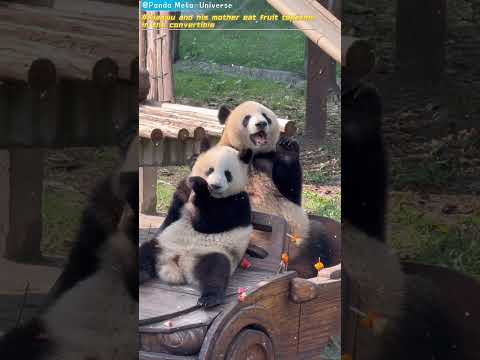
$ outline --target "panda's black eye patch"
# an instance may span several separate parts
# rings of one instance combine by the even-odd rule
[[[262,113],[262,114],[267,121],[269,125],[270,124],[272,123],[272,120],[264,113]]]
[[[214,168],[212,167],[210,167],[206,173],[206,176],[208,176],[214,172]]]
[[[226,171],[225,172],[225,176],[228,182],[231,182],[233,179],[231,172],[228,170]]]
[[[243,126],[246,127],[247,127],[248,124],[251,117],[251,115],[246,115],[248,116],[245,116],[242,122]]]

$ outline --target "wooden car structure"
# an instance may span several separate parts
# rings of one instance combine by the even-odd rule
[[[195,288],[187,286],[170,286],[154,280],[140,287],[139,328],[140,359],[146,360],[163,359],[203,359],[207,360],[226,359],[230,360],[251,359],[322,359],[321,354],[331,337],[340,335],[340,264],[321,270],[317,277],[309,279],[298,278],[295,271],[278,272],[281,255],[288,248],[287,223],[281,218],[255,212],[253,217],[254,231],[251,242],[267,251],[268,255],[265,259],[248,258],[252,265],[249,269],[238,268],[229,284],[226,304],[206,310],[197,306],[199,293]],[[330,244],[334,259],[340,259],[340,237]],[[312,217],[312,221],[319,221],[330,227],[331,219]],[[141,236],[145,239],[149,238],[148,229],[141,229]]]

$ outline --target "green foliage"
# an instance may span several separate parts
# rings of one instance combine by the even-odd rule
[[[340,196],[328,199],[312,191],[303,191],[303,204],[308,213],[329,217],[339,221],[341,216],[340,205]],[[161,214],[165,215],[167,213],[171,199],[175,190],[175,187],[162,181],[157,184],[157,211]]]
[[[43,217],[43,231],[44,237],[41,246],[42,253],[50,255],[67,255],[75,238],[76,232],[80,223],[81,213],[87,202],[86,197],[79,193],[65,189],[52,188],[44,192],[43,199],[43,207],[42,211]]]
[[[298,123],[303,122],[305,112],[304,89],[290,88],[286,83],[247,79],[243,77],[231,76],[220,74],[212,75],[196,72],[175,71],[176,95],[181,98],[189,98],[198,106],[218,107],[222,104],[226,104],[233,107],[245,101],[254,99],[259,102],[263,103],[274,111],[280,116],[287,116]]]
[[[223,30],[215,31],[181,31],[180,54],[183,59],[196,60],[228,65],[232,64],[250,67],[284,70],[303,73],[304,65],[304,59],[305,37],[301,31],[296,30],[292,24],[287,22],[264,22],[260,23],[239,21],[235,22],[219,24]],[[233,10],[228,14],[245,15],[266,15],[279,14],[264,0],[233,0]],[[209,11],[209,15],[226,13],[224,10]],[[241,31],[241,29],[274,29],[276,30]],[[293,30],[277,31],[279,29],[295,29]]]
[[[312,214],[319,215],[331,218],[340,221],[341,215],[341,196],[339,195],[332,198],[327,198],[315,192],[307,190],[303,192],[303,206],[307,211]]]
[[[480,277],[480,264],[478,260],[480,256],[480,213],[474,214],[458,224],[448,224],[444,222],[440,222],[429,215],[407,206],[402,206],[391,215],[400,231],[392,231],[389,241],[398,251],[402,258],[426,263],[445,266],[469,274]]]

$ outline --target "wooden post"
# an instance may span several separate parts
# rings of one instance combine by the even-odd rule
[[[0,258],[5,253],[7,238],[9,232],[10,214],[9,203],[10,205],[10,155],[8,150],[0,150],[0,218]]]
[[[156,209],[157,201],[157,171],[156,167],[152,166],[144,166],[139,168],[139,177],[140,175],[139,188],[140,194],[139,198],[140,202],[140,209],[141,213],[149,215],[157,215]]]
[[[308,40],[307,47],[308,58],[307,75],[306,107],[305,128],[306,136],[315,141],[319,141],[325,136],[326,130],[327,114],[328,78],[328,69],[331,64],[331,58],[326,54],[312,41]]]
[[[40,244],[42,237],[42,204],[43,182],[43,151],[39,149],[14,149],[10,150],[9,163],[9,186],[10,190],[9,205],[9,226],[5,250],[5,257],[12,260],[21,261],[25,261],[38,260],[41,256]]]
[[[443,72],[445,61],[446,13],[446,0],[426,0],[422,1],[408,0],[397,1],[396,42],[396,64],[402,79],[405,79],[416,82],[434,82],[440,79]]]
[[[172,38],[171,55],[172,59],[172,63],[176,63],[180,58],[180,35],[181,31],[177,30],[170,30]],[[180,11],[178,12],[173,12],[176,16],[177,22],[180,15],[181,17],[181,13]]]
[[[173,40],[172,30],[166,29],[160,29],[157,36],[157,42],[156,46],[157,56],[157,66],[158,88],[158,96],[157,100],[163,102],[175,102],[174,91],[174,85],[172,56]],[[169,13],[170,15],[175,13]]]
[[[329,62],[325,69],[325,77],[328,84],[328,90],[332,90],[338,95],[340,95],[340,90],[337,82],[336,69],[337,64],[335,60],[330,57]],[[319,3],[325,7],[334,15],[338,18],[341,14],[341,0],[320,0]],[[308,79],[308,43],[310,39],[306,38],[305,47],[305,74]]]

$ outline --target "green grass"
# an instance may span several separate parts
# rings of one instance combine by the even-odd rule
[[[52,189],[44,192],[43,199],[43,207],[42,211],[43,217],[43,231],[44,237],[41,244],[42,248],[42,253],[50,255],[61,256],[67,256],[75,238],[76,232],[80,223],[82,211],[87,201],[86,197],[76,192],[60,189]]]
[[[340,195],[333,198],[327,198],[315,192],[311,191],[303,191],[303,206],[308,213],[328,217],[340,221],[341,217],[341,197]]]
[[[170,204],[172,198],[175,191],[175,187],[171,185],[163,183],[164,182],[160,182],[158,183],[157,184],[157,212],[160,214],[165,215],[168,211]]]
[[[341,216],[340,205],[340,196],[328,199],[312,191],[303,191],[303,205],[308,213],[329,217],[339,221]],[[164,182],[158,182],[157,187],[157,211],[164,216],[167,213],[171,199],[175,190],[175,187]]]
[[[197,105],[201,106],[218,107],[222,104],[226,104],[230,106],[235,106],[244,101],[253,99],[264,104],[273,110],[280,116],[287,116],[296,121],[304,119],[305,110],[304,89],[290,88],[286,83],[247,79],[243,77],[231,76],[220,74],[211,75],[198,72],[175,71],[176,95],[181,98],[189,98]]]
[[[302,73],[304,68],[304,57],[305,37],[301,31],[222,31],[182,31],[180,37],[180,53],[182,59],[197,60],[222,64],[232,64],[260,68],[292,71]],[[253,14],[264,15],[279,14],[264,0],[233,0],[234,9],[242,9],[229,11],[228,14],[248,15]],[[290,23],[277,22],[269,23],[253,23],[242,21],[238,22],[224,23],[217,25],[227,29],[256,28],[293,28]],[[208,14],[222,14],[226,11],[213,11]]]
[[[407,206],[402,206],[392,214],[392,220],[396,222],[400,231],[392,231],[389,241],[402,258],[429,264],[442,265],[480,278],[480,237],[480,213],[475,214],[458,224],[449,224],[440,222],[429,215]]]
[[[319,170],[313,170],[311,171],[305,171],[304,176],[304,182],[308,184],[324,185],[329,183],[331,181],[331,177],[327,172]]]
[[[180,46],[181,59],[196,60],[228,65],[232,64],[255,68],[282,70],[302,73],[304,68],[304,54],[305,38],[303,33],[295,31],[183,31],[181,35]]]
[[[420,164],[413,162],[410,166],[407,164],[397,164],[398,166],[392,168],[392,177],[395,178],[395,186],[398,188],[415,188],[425,186],[436,188],[441,188],[447,185],[453,181],[455,177],[455,169],[448,165],[440,162],[432,161],[426,161]]]

